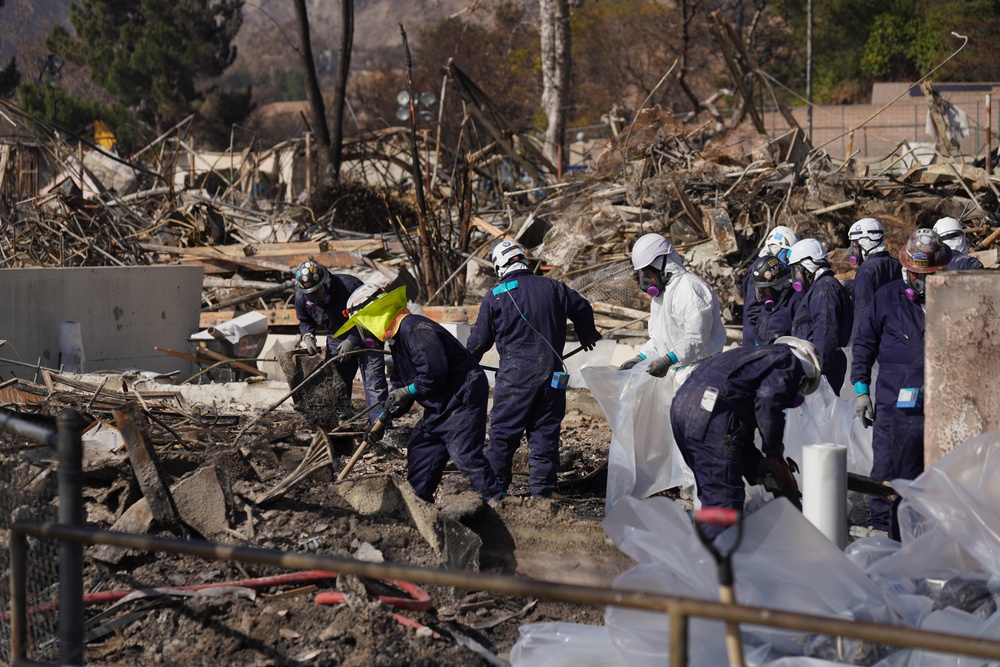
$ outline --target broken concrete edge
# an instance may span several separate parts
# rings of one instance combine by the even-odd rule
[[[218,539],[226,535],[229,529],[228,510],[233,504],[227,497],[219,471],[215,465],[206,465],[192,472],[172,484],[168,489],[182,523],[206,539]],[[147,496],[130,505],[110,527],[110,531],[140,534],[148,532],[156,520]],[[130,549],[109,545],[99,545],[91,551],[92,558],[115,566],[129,553]]]

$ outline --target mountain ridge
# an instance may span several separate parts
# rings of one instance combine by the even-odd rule
[[[483,16],[482,3],[471,0],[355,0],[354,56],[362,63],[401,46],[400,23],[405,27],[412,47],[420,29],[448,16]],[[238,62],[233,64],[251,67],[258,62],[297,67],[298,34],[292,4],[286,0],[254,0],[243,5],[244,22],[236,39]],[[4,65],[15,55],[23,76],[34,76],[34,62],[48,53],[43,42],[54,24],[61,23],[68,28],[71,0],[8,0],[0,11],[0,60]],[[313,46],[317,61],[332,58],[339,46],[340,28],[340,4],[326,0],[306,0]]]

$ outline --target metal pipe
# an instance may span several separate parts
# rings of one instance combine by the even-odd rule
[[[6,431],[26,438],[38,443],[52,446],[56,444],[56,433],[50,428],[30,422],[4,412],[0,412],[0,430]]]
[[[688,667],[688,616],[674,607],[669,612],[670,636],[669,644],[670,660],[670,667]]]
[[[62,540],[59,545],[59,589],[60,611],[59,615],[60,659],[63,665],[84,665],[83,544]],[[57,417],[59,467],[58,472],[59,501],[58,520],[61,525],[78,527],[84,525],[83,502],[82,443],[81,434],[83,420],[78,412],[71,408],[65,408]]]
[[[275,294],[291,289],[294,285],[294,280],[289,280],[282,283],[242,296],[218,303],[206,309],[208,311],[218,311],[256,299]]]
[[[999,660],[1000,656],[1000,641],[920,629],[846,620],[830,616],[807,614],[639,591],[531,580],[510,576],[447,570],[410,565],[374,563],[330,555],[289,553],[274,549],[265,549],[97,530],[83,526],[68,526],[52,523],[18,522],[11,526],[12,532],[45,538],[76,541],[89,545],[105,544],[146,551],[188,555],[211,560],[230,560],[271,565],[284,568],[310,570],[329,570],[370,578],[403,579],[415,582],[525,597],[536,597],[574,603],[618,606],[659,612],[676,613],[752,625],[759,625],[794,631],[853,638],[887,644]]]

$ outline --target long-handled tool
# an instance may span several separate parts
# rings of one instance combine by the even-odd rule
[[[639,318],[618,326],[603,333],[602,335],[606,335],[627,327],[638,322],[648,318],[648,315],[642,318]],[[584,346],[581,345],[561,356],[561,359],[565,360],[584,350]],[[482,365],[481,366],[484,370],[497,372],[499,370],[497,367]]]
[[[276,402],[243,427],[237,435],[233,442],[233,447],[239,442],[247,430],[252,426],[256,424],[265,416],[274,410],[287,400],[293,396],[311,381],[318,376],[328,367],[335,362],[342,360],[349,357],[365,353],[386,354],[390,353],[386,351],[363,349],[358,349],[347,353],[329,357],[318,366],[301,382]]]
[[[735,604],[733,571],[731,557],[738,547],[742,537],[742,513],[735,509],[723,508],[703,508],[692,512],[692,518],[698,537],[717,562],[720,601],[725,604]],[[734,621],[726,621],[726,643],[730,667],[744,667],[744,658],[740,631],[738,623]],[[723,554],[702,531],[701,527],[707,524],[725,526],[736,525],[736,537],[730,549]]]
[[[362,455],[374,436],[381,432],[387,420],[387,414],[384,410],[370,426],[357,449],[338,476],[336,481],[341,481],[345,479]]]

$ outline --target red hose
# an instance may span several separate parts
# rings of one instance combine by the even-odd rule
[[[335,579],[339,576],[336,572],[313,570],[266,577],[226,582],[184,586],[169,586],[126,589],[93,593],[84,595],[83,602],[86,606],[119,601],[131,594],[145,590],[164,590],[197,591],[216,588],[237,587],[259,590],[277,586],[300,585]],[[432,607],[429,594],[411,582],[393,579],[384,581],[412,596],[410,597],[376,596],[379,600],[389,606],[402,609],[423,611]],[[341,593],[335,591],[317,594],[315,604],[336,604],[344,601],[344,597]],[[58,600],[30,607],[27,613],[37,613],[58,609]],[[0,616],[0,620],[9,620],[10,612],[2,612]]]
[[[391,607],[408,610],[423,611],[431,609],[432,605],[429,594],[424,590],[412,582],[396,579],[386,579],[385,582],[407,593],[411,597],[396,597],[384,595],[375,596],[378,600]],[[329,591],[316,594],[315,604],[322,605],[331,605],[341,603],[345,601],[344,595],[338,591]]]

